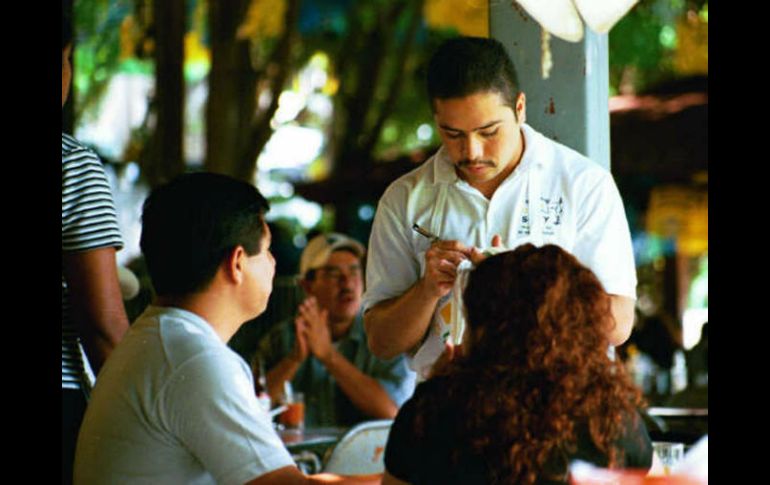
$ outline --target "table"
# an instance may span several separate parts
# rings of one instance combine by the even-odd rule
[[[292,430],[284,429],[278,431],[279,436],[299,467],[307,474],[320,473],[325,456],[343,436],[349,428],[343,427],[320,427],[318,428],[307,428],[303,430]]]
[[[686,448],[693,444],[704,435],[708,434],[708,408],[703,408],[651,407],[647,409],[647,414],[658,422],[662,424],[662,429],[657,430],[653,429],[649,429],[650,437],[655,441],[672,441],[685,443]]]
[[[302,430],[292,430],[284,429],[279,431],[279,435],[287,448],[291,451],[299,451],[307,449],[323,447],[328,448],[336,444],[348,429],[345,427],[323,427],[319,428],[309,428]]]
[[[647,412],[651,415],[655,416],[668,417],[708,417],[708,408],[687,408],[665,407],[648,407]]]

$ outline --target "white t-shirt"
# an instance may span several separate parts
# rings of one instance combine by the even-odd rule
[[[243,484],[259,476],[295,463],[272,427],[271,421],[256,399],[251,371],[243,359],[226,346],[211,327],[201,317],[182,309],[150,306],[132,326],[122,342],[115,349],[99,374],[78,438],[74,475],[76,484],[116,483],[179,484]]]
[[[536,245],[555,244],[576,256],[579,261],[594,271],[608,293],[635,298],[637,281],[630,234],[621,198],[610,172],[573,150],[550,140],[523,123],[522,130],[525,141],[525,150],[519,165],[501,184],[490,199],[458,177],[443,147],[429,161],[391,183],[379,202],[369,242],[366,289],[363,299],[364,311],[381,301],[399,296],[409,289],[424,273],[425,254],[431,241],[412,230],[415,222],[443,240],[454,240],[483,249],[489,246],[494,235],[501,235],[504,247],[512,249],[528,241]],[[430,365],[444,349],[443,342],[429,337],[417,357],[430,347],[421,363],[412,362],[414,369],[424,373],[424,365]],[[538,217],[530,218],[529,199],[538,201]]]

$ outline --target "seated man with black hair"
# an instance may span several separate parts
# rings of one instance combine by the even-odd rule
[[[225,345],[242,324],[264,312],[271,290],[276,265],[269,248],[271,237],[263,216],[269,204],[252,185],[222,175],[200,173],[185,175],[153,191],[144,204],[141,246],[157,296],[156,301],[139,317],[103,367],[86,412],[77,444],[74,483],[169,483],[274,484],[317,483],[332,480],[340,484],[340,478],[327,475],[307,477],[298,470],[253,393],[253,376],[245,361]]]

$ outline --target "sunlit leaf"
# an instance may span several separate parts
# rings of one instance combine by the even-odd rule
[[[435,28],[451,28],[463,35],[488,37],[488,2],[484,0],[425,0],[424,17],[428,26]]]
[[[708,23],[702,17],[691,11],[683,18],[677,22],[676,29],[678,42],[677,49],[674,55],[674,67],[679,74],[686,75],[697,75],[708,74]]]
[[[251,38],[272,38],[281,34],[285,28],[284,21],[286,6],[286,0],[252,0],[246,15],[245,19],[238,29],[237,37],[242,39]]]

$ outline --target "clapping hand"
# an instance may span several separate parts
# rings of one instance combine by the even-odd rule
[[[328,311],[320,307],[317,302],[316,298],[311,296],[302,302],[299,307],[297,317],[295,321],[297,325],[297,341],[303,339],[307,350],[315,356],[319,361],[323,362],[327,360],[332,353],[333,349],[330,331],[328,324]]]

